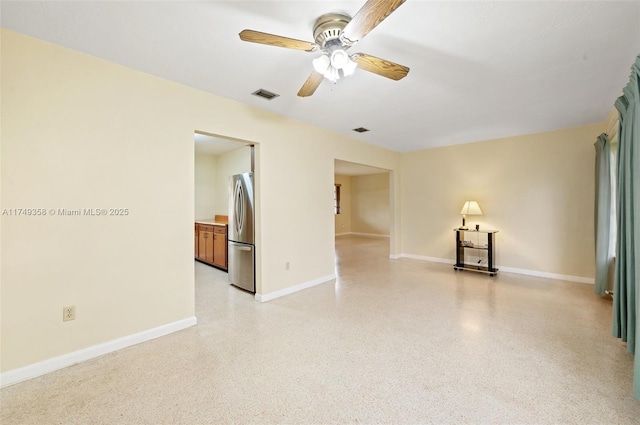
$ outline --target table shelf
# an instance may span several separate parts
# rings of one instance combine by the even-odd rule
[[[489,276],[495,276],[499,270],[494,266],[495,253],[495,233],[499,232],[496,230],[485,230],[481,231],[477,230],[457,229],[453,229],[456,234],[456,262],[454,265],[454,271],[465,270],[489,274]],[[465,263],[465,249],[470,249],[482,251],[487,251],[487,265],[473,264]],[[487,235],[487,247],[464,245],[465,232],[478,234],[482,233]]]

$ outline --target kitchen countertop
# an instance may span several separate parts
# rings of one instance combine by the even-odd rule
[[[227,226],[227,224],[225,223],[217,222],[212,219],[208,220],[195,220],[195,223],[198,224],[210,225],[219,226]]]

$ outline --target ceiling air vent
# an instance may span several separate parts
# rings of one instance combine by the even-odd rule
[[[264,98],[268,100],[271,100],[279,96],[278,94],[262,89],[260,89],[256,91],[251,94],[253,95]]]
[[[363,127],[358,127],[360,128],[356,128],[352,130],[360,133],[361,133],[369,131],[370,130]]]

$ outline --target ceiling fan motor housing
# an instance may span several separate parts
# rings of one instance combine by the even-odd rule
[[[315,23],[313,33],[316,44],[325,49],[335,45],[342,46],[343,44],[340,38],[342,31],[351,20],[351,17],[341,14],[331,13],[320,16]],[[350,46],[345,46],[343,47],[347,48]]]

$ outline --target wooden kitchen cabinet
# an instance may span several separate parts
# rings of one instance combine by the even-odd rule
[[[201,261],[208,263],[213,263],[214,252],[213,226],[207,225],[199,225],[198,236],[198,254],[197,258]]]
[[[198,228],[198,224],[195,224],[194,227],[195,232],[194,237],[194,252],[195,258],[198,258],[198,245],[199,239]]]
[[[227,270],[227,225],[201,224],[196,223],[195,229],[195,258],[200,261],[224,270]]]
[[[227,268],[227,235],[226,226],[214,226],[213,235],[213,264],[218,267],[222,268],[226,270]]]

